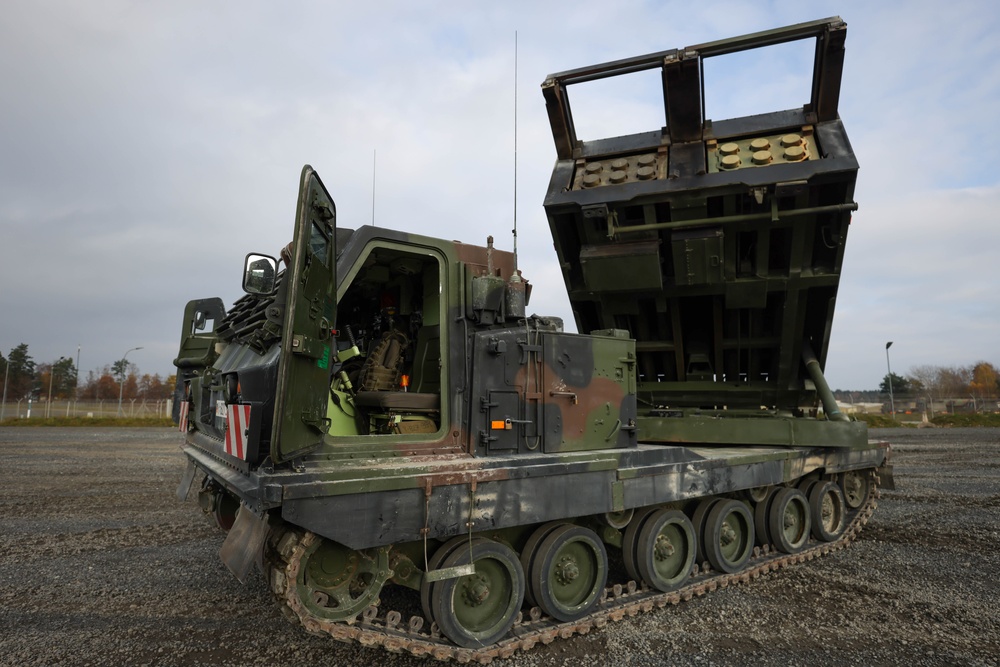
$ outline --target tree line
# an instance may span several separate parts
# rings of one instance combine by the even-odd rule
[[[176,374],[163,378],[159,375],[141,374],[137,365],[124,359],[91,371],[78,384],[79,374],[71,357],[62,357],[53,363],[36,363],[29,354],[28,345],[23,343],[11,349],[6,358],[0,351],[0,377],[4,378],[7,401],[17,401],[30,397],[40,398],[95,400],[118,398],[120,390],[124,399],[159,400],[172,397],[176,380]],[[970,397],[984,402],[1000,400],[1000,371],[992,363],[981,361],[967,366],[945,366],[921,365],[912,367],[907,375],[886,374],[877,390],[846,391],[836,390],[838,400],[863,401],[878,401],[881,395],[892,393],[899,396],[927,397],[933,400],[952,399]]]
[[[934,399],[973,397],[983,401],[996,401],[1000,394],[1000,371],[992,364],[983,360],[968,366],[945,366],[922,365],[912,367],[906,376],[899,376],[894,373],[885,375],[879,388],[880,392],[889,393],[891,387],[892,394],[924,396]]]
[[[934,404],[969,408],[978,411],[995,411],[1000,404],[1000,370],[990,362],[981,361],[963,366],[945,366],[925,365],[913,366],[904,376],[894,372],[885,375],[877,389],[869,390],[836,390],[833,395],[843,403],[877,403],[890,404],[890,394],[898,401],[909,400],[923,405]]]
[[[22,343],[11,349],[6,358],[0,351],[0,375],[3,379],[6,401],[15,401],[31,398],[38,400],[70,400],[74,399],[87,400],[117,399],[120,395],[127,400],[160,400],[172,397],[176,378],[175,374],[163,378],[158,374],[141,374],[137,365],[124,359],[88,372],[85,378],[81,378],[72,358],[64,357],[50,363],[36,363],[29,353],[27,344]]]

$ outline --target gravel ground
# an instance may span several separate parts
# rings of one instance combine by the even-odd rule
[[[176,433],[167,429],[0,428],[0,466],[4,474],[0,510],[0,665],[381,665],[427,665],[436,663],[344,644],[307,634],[282,618],[261,577],[242,587],[224,568],[216,555],[224,537],[191,501],[179,503],[173,495],[184,466]],[[898,429],[871,432],[893,443],[897,491],[884,491],[875,516],[851,548],[705,597],[630,619],[591,634],[550,644],[493,665],[713,665],[999,665],[1000,660],[1000,429]]]

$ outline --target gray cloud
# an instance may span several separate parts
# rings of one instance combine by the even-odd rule
[[[357,227],[372,220],[372,153],[377,150],[376,223],[436,236],[480,243],[491,233],[507,248],[513,210],[513,37],[518,30],[518,221],[521,268],[536,285],[531,310],[571,319],[541,206],[554,155],[538,84],[550,72],[842,13],[850,26],[841,112],[862,164],[857,197],[861,205],[852,231],[827,368],[833,386],[873,388],[884,374],[884,340],[895,339],[893,368],[995,359],[999,285],[995,270],[997,182],[990,164],[999,139],[985,127],[999,112],[997,11],[980,3],[795,3],[789,2],[621,3],[611,12],[606,3],[429,3],[241,3],[37,2],[7,2],[0,28],[0,78],[5,94],[0,126],[0,351],[25,341],[39,363],[81,352],[83,371],[109,364],[132,346],[145,348],[128,356],[146,373],[171,374],[184,302],[194,297],[221,296],[228,304],[238,296],[242,255],[251,250],[274,252],[289,240],[299,168],[307,161],[317,168],[337,201],[340,224]],[[596,116],[620,117],[642,107],[642,99],[605,99]],[[797,78],[764,65],[765,92],[793,86]]]

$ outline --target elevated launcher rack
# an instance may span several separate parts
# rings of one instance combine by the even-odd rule
[[[814,416],[818,397],[830,418],[843,420],[820,370],[825,363],[850,216],[858,165],[837,111],[847,24],[834,18],[552,74],[542,85],[558,157],[544,204],[579,331],[629,336],[636,340],[639,401],[661,417],[725,409],[793,416]],[[704,59],[809,38],[816,42],[810,102],[799,108],[719,121],[704,118]],[[578,140],[567,93],[571,85],[660,68],[666,125],[655,131],[590,141]]]

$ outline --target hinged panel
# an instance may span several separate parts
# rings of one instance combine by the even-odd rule
[[[271,441],[271,457],[276,462],[286,461],[320,445],[330,423],[326,417],[331,373],[331,337],[336,315],[336,219],[334,203],[314,170],[306,164],[301,175],[295,227],[290,260],[286,273],[289,289],[288,303],[283,328],[273,431]]]

